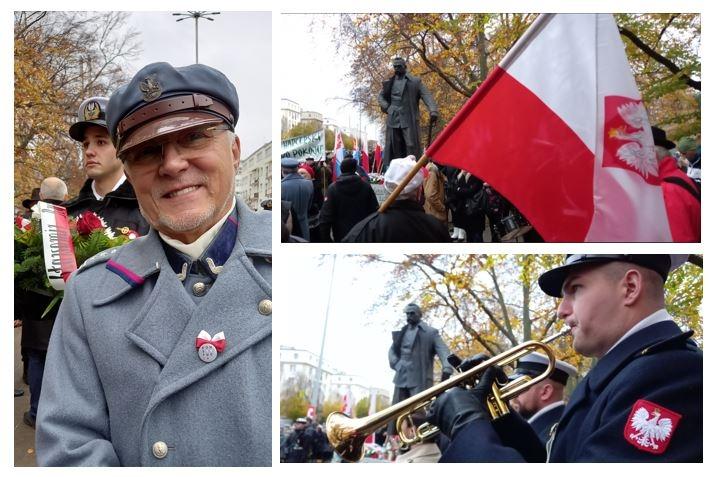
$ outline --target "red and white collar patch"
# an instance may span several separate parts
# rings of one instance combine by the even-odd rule
[[[666,451],[678,423],[682,416],[655,403],[640,399],[633,406],[624,428],[624,437],[632,445],[640,450],[654,454],[661,454]]]

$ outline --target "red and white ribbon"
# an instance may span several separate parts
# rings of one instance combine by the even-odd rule
[[[69,277],[77,268],[74,248],[68,222],[67,213],[64,207],[40,201],[37,205],[39,209],[40,215],[46,272],[51,286],[57,290],[63,290]]]
[[[196,340],[196,348],[200,348],[203,344],[211,344],[215,347],[218,352],[222,352],[225,349],[226,339],[223,331],[220,332],[211,337],[211,335],[204,330],[201,330]]]

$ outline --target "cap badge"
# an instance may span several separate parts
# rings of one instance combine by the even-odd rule
[[[142,92],[144,101],[150,102],[160,97],[162,93],[162,89],[155,75],[150,75],[145,78],[140,82],[139,87],[140,91]]]
[[[101,114],[101,107],[98,102],[94,101],[90,101],[85,107],[83,112],[84,120],[87,121],[95,120],[99,118]]]

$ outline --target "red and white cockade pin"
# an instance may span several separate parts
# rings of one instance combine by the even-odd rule
[[[626,440],[640,450],[656,454],[664,453],[682,416],[655,403],[640,399],[634,405],[625,425],[624,436]]]
[[[209,363],[215,360],[218,353],[223,351],[225,347],[226,339],[223,331],[216,334],[212,337],[205,330],[201,330],[196,340],[196,347],[198,351],[199,358],[204,362]]]

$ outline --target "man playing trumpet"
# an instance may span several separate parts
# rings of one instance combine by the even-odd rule
[[[545,272],[539,279],[539,285],[546,294],[562,298],[557,314],[572,330],[574,350],[581,354],[598,358],[597,363],[575,389],[554,432],[547,443],[547,454],[530,427],[513,412],[492,421],[485,402],[494,381],[502,378],[502,371],[494,367],[488,369],[474,389],[453,388],[436,399],[428,419],[453,440],[443,455],[441,462],[492,462],[515,461],[588,462],[703,462],[702,430],[702,352],[690,338],[692,332],[682,332],[665,309],[663,286],[676,256],[662,255],[568,255],[564,265]]]

